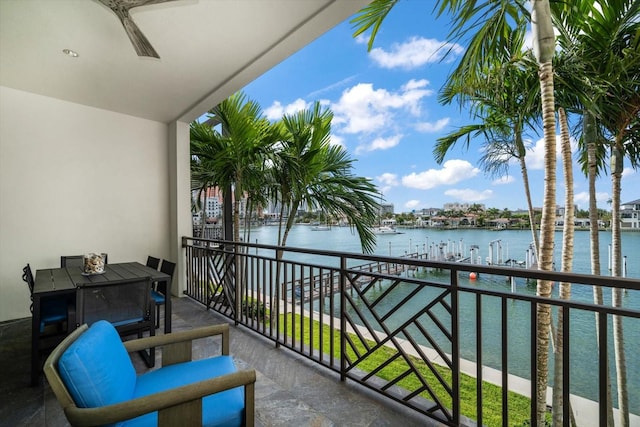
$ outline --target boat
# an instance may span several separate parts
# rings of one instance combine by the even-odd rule
[[[311,229],[313,231],[326,231],[330,230],[330,226],[326,225],[314,225],[316,226],[312,226]]]
[[[383,226],[375,227],[373,231],[376,234],[401,234],[401,233],[397,231],[394,227],[386,225],[381,225]]]

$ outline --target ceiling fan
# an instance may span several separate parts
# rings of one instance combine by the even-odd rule
[[[142,56],[159,58],[159,56],[146,37],[132,19],[129,13],[130,9],[141,6],[162,3],[177,0],[97,0],[112,10],[120,20],[125,30],[135,49],[138,56]]]

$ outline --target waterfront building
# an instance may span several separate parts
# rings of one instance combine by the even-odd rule
[[[640,199],[636,199],[636,200],[621,204],[621,228],[640,229]]]
[[[473,204],[467,203],[451,202],[453,203],[445,203],[443,207],[445,211],[458,211],[467,212],[474,206],[478,208],[483,211],[486,209],[484,204],[480,204],[474,203]]]

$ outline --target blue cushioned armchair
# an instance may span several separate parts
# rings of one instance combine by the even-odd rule
[[[56,348],[45,362],[44,372],[70,423],[75,426],[112,425],[123,426],[254,426],[254,395],[255,371],[238,371],[229,355],[229,326],[225,324],[122,342],[113,325],[106,321],[98,321],[89,328],[86,324],[77,329]],[[128,353],[151,347],[162,347],[162,367],[137,376]],[[222,335],[222,355],[192,361],[192,340],[214,335]]]

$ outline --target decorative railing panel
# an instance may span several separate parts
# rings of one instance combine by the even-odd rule
[[[236,244],[184,238],[187,260],[187,295],[272,340],[279,346],[286,347],[339,373],[343,379],[355,381],[446,425],[473,423],[480,425],[522,425],[525,421],[536,425],[537,327],[537,306],[542,303],[552,306],[555,321],[560,310],[568,321],[563,323],[563,351],[556,356],[565,366],[557,380],[563,384],[563,400],[593,414],[584,425],[593,425],[596,416],[601,426],[606,424],[606,405],[597,402],[605,402],[607,377],[613,378],[613,389],[617,387],[611,347],[614,315],[624,319],[631,418],[640,422],[640,361],[640,280],[547,272],[522,268],[493,267],[449,262],[431,262],[422,254],[409,254],[405,257],[387,257],[252,244]],[[595,305],[589,300],[544,299],[535,295],[536,279],[571,282],[575,287],[598,285],[607,290],[616,287],[625,289],[628,306]],[[478,282],[469,281],[469,271],[484,278]],[[550,353],[549,378],[553,376],[554,353]],[[509,283],[514,279],[518,284],[516,292],[511,292]],[[563,405],[564,419],[569,420],[569,405]]]

